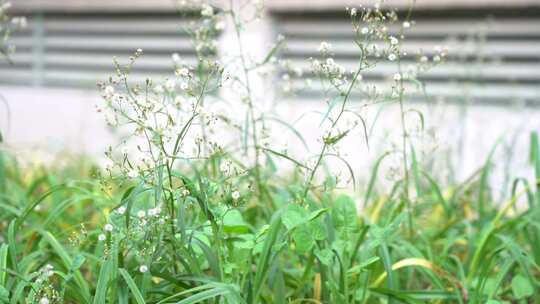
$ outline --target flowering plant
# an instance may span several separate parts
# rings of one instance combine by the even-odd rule
[[[8,43],[12,32],[17,29],[24,28],[27,26],[27,20],[23,17],[12,17],[8,15],[8,11],[11,7],[11,3],[4,0],[0,0],[0,55],[6,57],[10,54],[15,50],[14,46]]]

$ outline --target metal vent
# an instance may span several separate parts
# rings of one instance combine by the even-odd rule
[[[0,62],[0,83],[42,86],[81,87],[93,87],[98,80],[104,80],[110,75],[114,74],[113,57],[117,57],[120,63],[127,63],[129,57],[139,48],[144,49],[144,56],[138,60],[131,74],[131,80],[140,81],[147,77],[158,78],[172,75],[173,69],[171,54],[178,53],[188,62],[194,63],[196,59],[189,34],[184,30],[193,17],[167,13],[125,13],[78,13],[72,14],[46,13],[29,16],[29,25],[27,30],[15,34],[12,40],[18,51],[12,56],[12,64]]]
[[[413,18],[417,23],[405,32],[405,42],[403,47],[409,55],[402,60],[404,67],[416,60],[415,54],[420,50],[428,56],[433,54],[435,45],[449,45],[450,55],[447,62],[422,75],[420,79],[425,83],[428,97],[433,96],[443,97],[447,101],[462,101],[466,99],[477,103],[506,104],[512,101],[540,106],[540,11],[536,9],[517,11],[509,9],[485,11],[487,10],[464,10],[416,11]],[[317,51],[320,41],[327,41],[333,45],[335,61],[350,69],[354,68],[359,55],[357,48],[353,43],[354,35],[350,20],[344,12],[332,12],[298,13],[282,11],[274,13],[279,33],[283,33],[288,41],[288,48],[281,53],[282,59],[289,59],[293,65],[306,67],[310,66],[307,58],[319,56]],[[365,83],[381,84],[398,70],[395,63],[386,61],[363,74]],[[298,94],[298,98],[313,98],[322,94],[321,90],[315,86]],[[301,78],[293,79],[293,86],[301,87],[305,74]],[[398,28],[389,28],[390,32],[397,33]]]

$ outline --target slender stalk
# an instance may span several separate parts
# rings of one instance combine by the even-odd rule
[[[246,56],[243,46],[240,26],[237,15],[234,8],[233,0],[229,0],[230,14],[234,27],[239,53],[239,57],[241,62],[243,75],[245,79],[245,87],[247,94],[246,102],[248,107],[248,116],[249,114],[252,133],[253,148],[255,156],[255,160],[254,171],[257,187],[260,193],[262,193],[264,198],[264,193],[266,193],[263,188],[260,169],[260,149],[259,149],[257,132],[258,132],[257,120],[255,117],[255,113],[250,78],[250,69],[247,64],[245,56]]]
[[[359,65],[348,88],[341,104],[340,110],[336,118],[332,123],[329,132],[330,135],[337,124],[345,111],[347,102],[349,100],[352,90],[358,79],[363,68],[363,64],[365,57],[365,50],[360,46],[361,56],[359,60]],[[312,169],[304,187],[304,191],[302,196],[302,200],[305,200],[310,189],[310,186],[312,183],[318,168],[323,160],[325,153],[329,146],[329,141],[324,141],[323,145],[317,159],[316,163]]]

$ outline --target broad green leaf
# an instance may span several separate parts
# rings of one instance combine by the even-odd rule
[[[7,289],[0,285],[0,302],[3,303],[8,303],[9,301],[9,291]]]
[[[223,218],[223,221],[224,231],[228,233],[246,233],[250,231],[249,226],[244,220],[240,212],[241,211],[235,210],[237,209],[233,209],[226,212]]]
[[[309,251],[315,244],[315,239],[312,231],[308,226],[304,225],[303,225],[298,227],[293,231],[292,236],[296,246],[296,250],[299,254],[303,254]]]
[[[521,299],[529,297],[533,295],[534,293],[534,289],[530,282],[525,277],[521,275],[516,275],[512,280],[511,285],[514,296],[518,299]]]
[[[346,195],[341,195],[335,200],[332,210],[332,217],[335,224],[336,228],[342,232],[348,233],[353,232],[357,227],[357,212],[354,200]]]
[[[323,214],[325,213],[330,209],[326,208],[324,208],[311,212],[308,218],[309,221],[311,221],[318,218]]]
[[[318,221],[314,221],[307,224],[307,225],[312,232],[313,236],[314,239],[319,241],[327,239],[328,235],[328,232],[326,226],[322,223]]]
[[[315,254],[321,263],[327,266],[330,266],[332,262],[333,256],[334,255],[330,249],[325,248],[325,249],[315,251]]]
[[[305,209],[304,209],[300,206],[296,204],[291,204],[287,206],[287,208],[283,213],[282,217],[282,221],[285,226],[288,230],[291,230],[296,227],[303,223],[307,220],[307,213]]]

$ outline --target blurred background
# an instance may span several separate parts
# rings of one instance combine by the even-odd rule
[[[178,53],[187,60],[195,60],[189,36],[181,30],[195,15],[177,13],[174,1],[158,0],[105,1],[101,0],[14,0],[12,13],[28,17],[28,28],[14,34],[12,41],[17,49],[10,63],[0,62],[0,93],[7,106],[0,106],[0,123],[7,147],[17,153],[44,151],[54,154],[67,151],[100,156],[108,145],[115,142],[115,134],[107,128],[100,114],[96,113],[95,106],[101,99],[95,84],[114,73],[112,58],[116,56],[122,63],[138,48],[144,49],[144,56],[137,64],[131,77],[163,79],[173,74],[171,54]],[[410,56],[403,59],[404,63],[413,62],[417,51],[433,57],[438,47],[447,46],[449,51],[448,61],[422,76],[427,89],[410,100],[411,106],[423,110],[427,125],[436,129],[424,153],[436,150],[448,153],[448,170],[460,171],[461,179],[481,165],[497,141],[501,139],[500,158],[517,160],[504,162],[503,174],[516,174],[526,167],[529,133],[533,130],[540,130],[540,0],[416,0],[413,16],[415,23],[407,33],[404,46]],[[299,67],[308,68],[308,58],[317,56],[320,41],[332,43],[336,61],[350,68],[354,67],[356,53],[349,16],[344,8],[372,5],[372,1],[308,0],[266,0],[264,18],[253,24],[247,33],[252,39],[246,46],[255,54],[270,47],[279,33],[287,38],[287,48],[278,54],[279,58]],[[292,122],[305,111],[326,107],[319,88],[315,85],[294,94],[279,95],[281,116]],[[379,132],[370,151],[360,139],[348,143],[347,153],[354,156],[359,169],[388,146],[386,133]],[[363,75],[364,83],[384,85],[395,71],[395,65],[388,62]],[[287,75],[287,83],[276,82],[276,91],[291,90],[302,85],[308,74]],[[378,119],[382,129],[395,130],[400,125],[392,108]],[[304,123],[297,126],[306,132],[310,144],[318,142],[312,123]],[[395,0],[384,2],[404,13],[412,2]],[[227,41],[230,29],[225,27],[217,56],[231,47]],[[352,102],[362,102],[362,96],[354,94]],[[277,72],[276,77],[283,78],[284,72]]]

